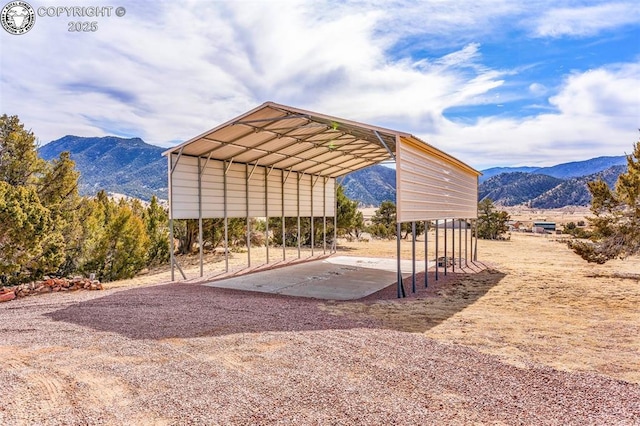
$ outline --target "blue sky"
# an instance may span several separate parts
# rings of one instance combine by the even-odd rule
[[[0,29],[0,113],[17,114],[43,144],[66,135],[140,137],[149,143],[166,147],[180,143],[267,101],[271,101],[408,132],[480,169],[496,166],[545,166],[606,155],[622,155],[630,152],[640,129],[640,9],[633,1],[497,0],[457,1],[259,1],[135,1],[30,1],[33,9],[67,6],[95,6],[114,7],[109,17],[37,16],[35,26],[25,35],[12,35]],[[97,21],[95,32],[68,32],[70,22]],[[119,6],[126,8],[126,15],[116,18],[114,11]]]

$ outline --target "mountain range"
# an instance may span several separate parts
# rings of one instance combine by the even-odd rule
[[[39,150],[40,156],[46,160],[57,158],[61,152],[68,151],[80,174],[79,190],[82,195],[92,195],[103,189],[108,192],[122,194],[147,200],[154,194],[162,199],[167,199],[167,159],[161,155],[165,148],[148,144],[139,138],[126,139],[113,136],[88,138],[75,136],[66,136],[42,146]],[[569,205],[588,206],[591,198],[586,183],[601,177],[612,187],[618,176],[626,170],[626,156],[612,157],[599,157],[588,160],[560,164],[550,167],[502,167],[483,170],[479,187],[479,199],[490,198],[499,206],[524,205],[537,208],[557,208]],[[393,168],[377,165],[347,175],[338,180],[344,187],[346,196],[359,202],[361,206],[378,206],[382,201],[395,199],[396,174]]]
[[[39,150],[40,157],[48,161],[58,157],[61,152],[68,151],[80,174],[79,185],[79,192],[83,195],[93,195],[102,189],[108,192],[122,194],[146,200],[150,199],[153,194],[162,199],[168,199],[167,159],[160,154],[166,149],[148,144],[139,138],[126,139],[113,136],[91,138],[72,136],[66,136],[42,146]]]

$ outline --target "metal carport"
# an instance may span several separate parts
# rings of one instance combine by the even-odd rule
[[[266,218],[282,217],[283,230],[285,217],[311,217],[312,251],[314,246],[313,218],[322,217],[325,230],[327,218],[333,218],[335,233],[336,209],[336,178],[372,165],[388,161],[396,163],[396,175],[398,250],[398,296],[404,295],[400,271],[400,224],[405,222],[451,220],[469,220],[477,218],[477,184],[480,173],[466,164],[409,134],[278,104],[267,102],[252,110],[164,152],[168,159],[168,180],[172,281],[176,265],[181,270],[174,257],[173,219],[199,219],[200,273],[202,277],[202,218],[224,218],[225,234],[225,262],[228,271],[227,222],[229,218]],[[251,265],[250,229],[247,225],[248,264]],[[269,262],[269,246],[267,241],[267,262]]]

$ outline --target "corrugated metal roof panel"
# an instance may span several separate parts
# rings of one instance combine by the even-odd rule
[[[169,150],[165,151],[165,155],[182,151],[184,155],[205,156],[219,160],[233,160],[237,162],[258,162],[262,165],[280,168],[292,168],[296,171],[307,173],[311,170],[327,170],[334,174],[341,170],[344,174],[371,164],[369,153],[377,152],[387,160],[392,159],[395,148],[395,134],[398,132],[268,102],[255,109]],[[333,151],[342,151],[349,166],[343,166],[339,169],[320,165],[323,160],[333,158]],[[324,172],[317,172],[324,176]]]

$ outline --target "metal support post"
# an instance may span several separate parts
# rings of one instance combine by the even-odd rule
[[[300,181],[303,175],[297,172],[297,179],[296,183],[297,187],[297,199],[296,197],[297,203],[297,241],[298,259],[302,258],[301,257],[301,229],[300,206]]]
[[[455,219],[452,219],[452,257],[451,255],[452,261],[452,272],[455,272],[455,263],[456,265],[455,258]]]
[[[458,257],[459,263],[458,261],[459,268],[462,268],[462,230],[461,226],[462,220],[458,218],[458,236],[459,236],[458,240],[459,244]]]
[[[281,185],[282,193],[281,191],[282,211],[281,222],[282,228],[281,232],[282,236],[282,243],[283,261],[286,260],[286,255],[285,232],[285,216],[284,187],[285,181],[284,170],[281,170],[281,181],[282,187]]]
[[[416,243],[415,245],[416,239],[416,222],[412,221],[411,225],[412,229],[412,293],[416,293]]]
[[[202,205],[202,178],[201,157],[198,157],[198,221],[198,230],[199,258],[199,263],[200,277],[203,277],[203,228]]]
[[[225,272],[229,272],[229,260],[228,255],[229,251],[228,242],[228,210],[227,177],[227,173],[228,169],[226,165],[228,161],[224,161],[223,166],[224,167],[223,174],[223,187],[224,209],[224,241],[225,263]]]
[[[249,172],[249,168],[248,164],[245,164],[245,197],[246,219],[246,234],[247,256],[247,265],[250,269],[251,265],[251,227],[249,209],[249,183],[250,177]]]
[[[333,245],[333,253],[337,253],[337,214],[338,210],[337,205],[337,192],[338,186],[337,181],[334,180],[334,214]]]
[[[326,255],[327,244],[326,243],[326,185],[327,179],[325,176],[323,179],[323,254]]]
[[[447,276],[448,268],[448,263],[447,242],[447,219],[444,219],[444,270],[444,275]]]
[[[401,224],[397,222],[396,227],[397,251],[397,297],[402,298],[406,296],[405,291],[403,284],[401,269]]]
[[[435,270],[435,280],[437,281],[439,277],[439,234],[439,221],[440,220],[436,219],[435,224],[435,257],[436,261]]]
[[[174,221],[173,219],[169,219],[169,230],[170,252],[171,275],[171,282],[175,281],[175,268],[174,266],[175,262],[174,258],[175,256],[174,251],[175,253],[174,232]]]
[[[474,219],[475,237],[475,247],[473,255],[473,261],[475,262],[477,261],[478,249],[478,229],[477,218],[475,221]]]
[[[429,260],[428,253],[428,237],[429,221],[424,221],[424,227],[425,243],[424,247],[425,257],[425,273],[424,280],[425,288],[429,287],[428,286],[428,275],[429,263],[428,258]]]
[[[311,191],[311,216],[310,220],[311,222],[310,226],[311,234],[311,256],[315,255],[314,254],[314,247],[315,243],[314,236],[315,238],[314,219],[314,189],[315,183],[312,175],[310,175]],[[317,183],[317,178],[316,181]]]
[[[465,219],[465,267],[468,267],[468,241],[469,243],[468,234],[468,230],[469,224],[468,219]]]
[[[265,166],[264,175],[264,185],[265,207],[265,221],[266,219],[265,228],[266,262],[268,264],[270,263],[269,254],[269,219],[268,196],[268,178],[269,172]]]

